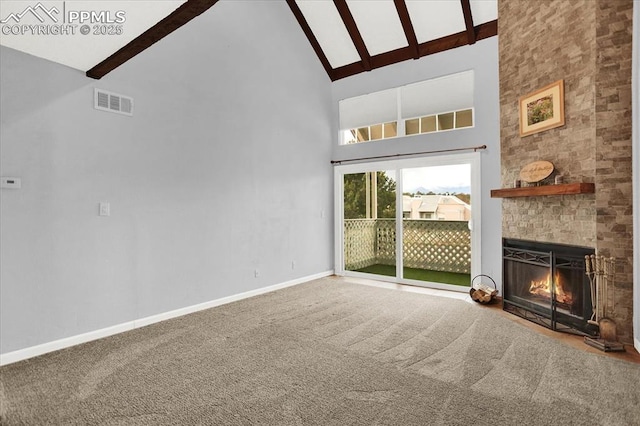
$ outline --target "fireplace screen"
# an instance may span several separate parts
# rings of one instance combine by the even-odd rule
[[[555,330],[575,331],[592,336],[597,330],[587,322],[592,312],[589,281],[586,275],[584,256],[594,254],[594,250],[580,247],[516,240],[503,240],[503,254],[504,310],[511,312]]]

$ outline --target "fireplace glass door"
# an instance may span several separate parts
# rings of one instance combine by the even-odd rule
[[[503,255],[504,309],[553,329],[571,329],[586,334],[592,334],[595,330],[587,322],[592,313],[590,284],[586,275],[584,256],[595,253],[592,249],[517,240],[505,240],[503,246]]]

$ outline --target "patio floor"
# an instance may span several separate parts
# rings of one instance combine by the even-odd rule
[[[436,271],[413,268],[404,268],[403,272],[404,278],[408,279],[441,283],[457,285],[466,287],[470,286],[471,277],[470,274]],[[395,265],[387,265],[377,264],[356,270],[359,272],[374,274],[379,275],[392,276],[396,276],[396,269]]]

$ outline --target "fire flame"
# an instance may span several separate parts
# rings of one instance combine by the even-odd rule
[[[552,285],[550,272],[544,279],[538,281],[534,280],[531,281],[529,292],[532,294],[542,296],[547,298],[551,298],[551,289]],[[565,291],[560,279],[560,275],[556,272],[555,277],[555,296],[557,302],[572,305],[572,294]]]

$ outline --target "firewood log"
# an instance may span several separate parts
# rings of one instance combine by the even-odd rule
[[[471,293],[472,300],[482,303],[489,303],[492,299],[492,293],[488,293],[483,290],[477,289]]]

